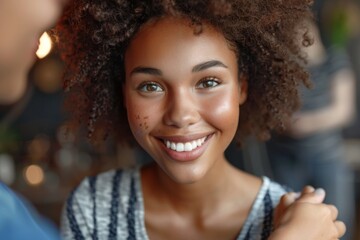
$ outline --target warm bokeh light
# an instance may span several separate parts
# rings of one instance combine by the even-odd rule
[[[30,165],[25,169],[24,174],[24,175],[26,182],[30,185],[37,185],[41,184],[44,180],[44,172],[42,168],[40,166],[36,165]]]
[[[52,48],[52,41],[49,35],[45,32],[44,32],[40,38],[39,42],[39,47],[37,51],[36,52],[37,57],[41,59],[47,56],[50,52]]]

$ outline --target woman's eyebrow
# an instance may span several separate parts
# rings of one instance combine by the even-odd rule
[[[216,60],[210,60],[212,61],[207,61],[199,64],[193,67],[192,72],[197,72],[213,67],[219,67],[228,68],[225,64],[220,61]]]
[[[225,64],[220,61],[216,60],[210,60],[196,65],[192,68],[192,72],[197,72],[202,71],[209,68],[214,67],[219,67],[228,68]],[[130,75],[137,74],[137,73],[148,74],[152,75],[161,76],[162,75],[162,71],[159,69],[150,67],[138,66],[131,71]]]
[[[130,75],[136,74],[139,73],[148,74],[153,75],[160,76],[162,75],[162,71],[156,68],[148,67],[147,67],[140,66],[135,68],[131,71]]]

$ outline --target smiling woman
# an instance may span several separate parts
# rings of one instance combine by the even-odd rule
[[[302,67],[300,47],[295,41],[296,27],[309,12],[307,4],[303,1],[205,1],[124,1],[95,3],[87,0],[80,0],[70,5],[58,27],[58,31],[67,67],[66,81],[68,89],[74,90],[74,98],[79,104],[74,105],[76,120],[87,121],[90,138],[95,141],[106,132],[113,131],[121,142],[130,142],[129,136],[154,158],[154,163],[133,169],[115,170],[85,179],[70,196],[64,209],[62,230],[64,239],[126,239],[297,239],[298,235],[303,239],[329,239],[338,238],[344,234],[345,228],[342,222],[336,220],[337,212],[336,207],[320,204],[324,196],[322,190],[321,200],[314,200],[313,191],[304,191],[303,196],[289,208],[291,194],[281,202],[285,210],[273,220],[274,211],[282,195],[286,193],[285,188],[265,177],[258,178],[232,167],[225,158],[224,152],[234,137],[241,141],[249,132],[265,138],[270,129],[280,127],[295,109],[298,103],[297,86],[300,82],[307,83],[307,75]]]
[[[163,18],[148,25],[138,32],[127,48],[125,55],[125,73],[124,96],[130,127],[137,141],[153,158],[163,170],[177,182],[194,182],[208,174],[209,170],[215,166],[222,167],[217,162],[225,162],[223,153],[232,140],[237,129],[239,114],[239,107],[246,98],[246,80],[239,83],[236,53],[229,48],[225,38],[210,26],[204,25],[202,34],[196,36],[188,20],[174,18]],[[199,141],[199,146],[192,148],[192,143]],[[147,115],[146,126],[142,117]],[[219,178],[224,172],[218,170]],[[162,38],[162,45],[157,44]]]

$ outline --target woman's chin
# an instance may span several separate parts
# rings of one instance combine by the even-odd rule
[[[180,166],[176,169],[165,169],[165,174],[174,182],[180,184],[192,184],[198,182],[204,178],[206,171],[207,170],[199,168],[188,166]]]

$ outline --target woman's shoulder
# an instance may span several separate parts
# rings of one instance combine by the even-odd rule
[[[279,184],[281,183],[276,182],[269,178],[265,176],[262,177],[263,182],[262,187],[260,191],[263,191],[263,195],[268,195],[271,199],[273,203],[273,205],[277,205],[277,204],[281,197],[283,195],[287,192],[291,191],[291,189],[285,185]]]
[[[93,236],[111,236],[108,235],[118,231],[124,235],[127,230],[126,222],[122,221],[117,222],[117,219],[126,219],[131,217],[132,220],[138,213],[136,207],[136,203],[140,197],[139,169],[135,168],[133,169],[119,169],[109,171],[85,178],[70,194],[63,209],[61,226],[63,238],[66,239],[81,239]],[[133,213],[131,216],[128,216],[129,211]]]
[[[271,202],[272,206],[276,205],[283,194],[292,190],[286,186],[276,182],[270,178],[266,176],[257,176],[245,173],[246,174],[242,175],[246,177],[242,182],[246,182],[247,192],[251,192],[251,196],[253,196],[254,200],[253,199],[254,205],[260,205],[265,203],[263,202]]]
[[[287,192],[287,188],[284,186],[271,180],[271,179],[265,176],[261,178],[262,180],[261,186],[258,192],[247,219],[244,224],[243,229],[240,236],[239,236],[238,240],[254,238],[255,239],[262,239],[267,238],[270,234],[273,228],[273,215],[275,207],[277,206],[282,195]]]
[[[278,204],[282,195],[283,195],[288,191],[286,187],[278,183],[271,180],[270,178],[263,176],[262,179],[262,183],[260,188],[257,194],[250,213],[251,217],[250,216],[251,221],[258,221],[259,219],[268,218],[268,221],[271,221],[271,217],[274,209]]]
[[[101,212],[102,210],[107,211],[108,206],[113,205],[115,200],[117,206],[126,206],[131,195],[137,195],[139,187],[138,181],[139,171],[135,167],[134,169],[117,169],[108,171],[84,178],[81,182],[69,195],[63,210],[69,215],[73,212],[78,214],[79,213],[87,215],[90,217],[94,207]]]
[[[126,190],[130,188],[131,182],[137,180],[139,177],[139,172],[138,168],[131,168],[127,169],[115,169],[104,172],[98,174],[93,176],[89,176],[83,179],[79,185],[73,190],[72,194],[77,197],[83,198],[87,198],[91,195],[101,195],[104,199],[107,195],[110,197],[112,193],[116,190],[120,191],[125,194],[127,192]]]

